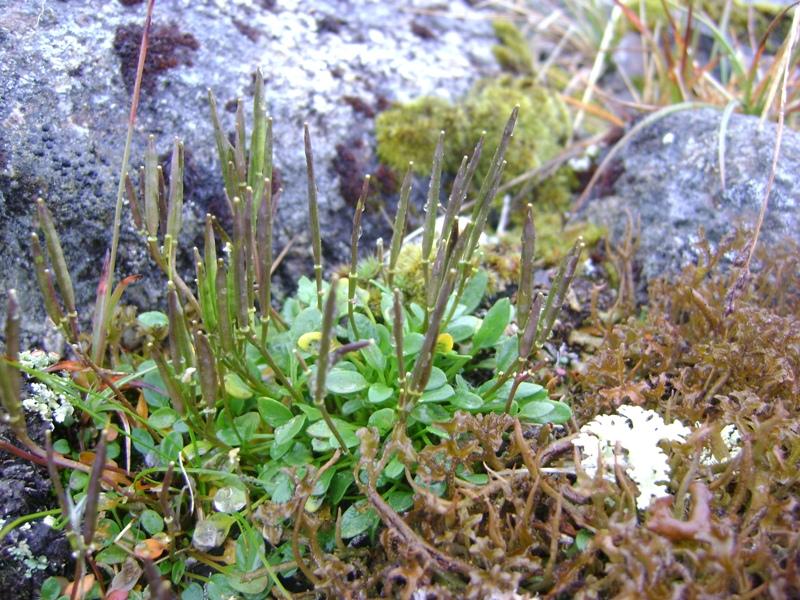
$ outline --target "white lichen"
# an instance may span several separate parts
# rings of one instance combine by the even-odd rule
[[[74,408],[66,397],[62,394],[55,392],[43,383],[37,382],[30,383],[30,394],[27,398],[23,399],[22,404],[25,410],[39,415],[45,422],[54,423],[65,423],[70,419],[74,412]]]
[[[667,425],[658,413],[635,406],[626,405],[618,408],[618,415],[601,415],[582,427],[578,436],[572,440],[573,445],[579,448],[583,457],[581,463],[583,470],[592,477],[596,475],[600,457],[604,468],[603,477],[613,481],[615,477],[613,467],[617,463],[636,484],[638,488],[637,507],[643,510],[647,508],[652,498],[668,495],[666,484],[670,479],[668,454],[657,444],[661,441],[683,442],[690,433],[690,429],[677,421]],[[614,456],[617,443],[621,449],[621,453]]]
[[[741,449],[742,439],[740,432],[735,424],[729,424],[720,431],[720,435],[730,457],[736,456]],[[701,454],[700,460],[701,464],[708,466],[712,466],[726,461],[717,459],[712,452],[708,448],[704,448]]]
[[[26,570],[24,574],[25,578],[30,578],[34,572],[46,570],[48,565],[48,559],[45,555],[34,556],[26,540],[22,539],[16,545],[11,547],[8,551],[11,557],[22,563]]]
[[[20,352],[19,357],[19,362],[22,367],[30,369],[43,370],[58,362],[59,357],[56,353],[48,352],[38,349],[33,349]]]

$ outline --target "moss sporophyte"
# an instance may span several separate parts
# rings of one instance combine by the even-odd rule
[[[325,280],[310,135],[305,135],[314,277],[300,277],[296,294],[274,307],[270,289],[275,201],[271,192],[271,122],[264,109],[263,78],[257,73],[251,134],[245,131],[243,106],[240,102],[232,143],[221,127],[213,94],[209,98],[223,180],[234,227],[224,232],[212,216],[206,218],[204,250],[194,249],[194,284],[177,269],[177,246],[182,224],[184,147],[174,143],[168,181],[151,137],[138,186],[126,175],[124,185],[134,225],[167,281],[167,310],[141,313],[136,320],[95,320],[92,326],[106,328],[102,335],[82,333],[72,298],[71,280],[46,203],[38,202],[44,246],[35,238],[35,262],[48,313],[70,345],[73,357],[56,365],[73,375],[65,378],[48,371],[53,359],[17,353],[19,308],[11,294],[8,310],[6,359],[0,366],[3,407],[28,456],[48,464],[64,518],[62,524],[78,557],[74,581],[85,580],[87,563],[115,576],[95,584],[108,593],[119,588],[122,572],[127,590],[156,589],[161,575],[185,593],[199,588],[264,597],[272,591],[284,595],[287,576],[322,586],[332,553],[343,540],[375,535],[381,524],[391,529],[422,488],[443,497],[455,481],[479,481],[485,475],[483,463],[450,463],[451,474],[430,474],[420,453],[451,437],[446,425],[459,415],[505,415],[533,424],[563,424],[572,416],[569,404],[549,398],[547,390],[535,382],[536,357],[549,335],[578,264],[582,244],[577,241],[562,264],[546,297],[536,292],[532,278],[534,247],[532,206],[525,210],[525,237],[516,301],[503,297],[483,309],[488,276],[480,267],[481,239],[506,163],[505,157],[520,109],[514,108],[490,159],[483,156],[484,137],[459,167],[444,209],[440,204],[446,134],[438,134],[420,243],[403,243],[412,181],[410,164],[402,188],[391,242],[377,260],[359,257],[360,221],[368,188],[367,180],[355,211],[349,277]],[[71,409],[81,424],[77,437],[47,438],[45,450],[26,435],[24,410],[45,414],[33,398],[45,399],[56,423]],[[137,327],[139,347],[122,346],[123,327]],[[110,295],[111,314],[119,310],[126,279]],[[468,193],[473,197],[471,212],[461,214]],[[19,394],[25,382],[29,399]]]

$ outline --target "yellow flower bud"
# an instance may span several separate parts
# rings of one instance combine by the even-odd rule
[[[310,351],[313,343],[321,341],[320,340],[323,334],[319,331],[312,331],[304,334],[299,337],[297,344],[300,349],[304,351]]]
[[[444,353],[448,353],[453,350],[454,344],[453,338],[450,334],[446,333],[441,333],[437,338],[435,349],[437,352]]]

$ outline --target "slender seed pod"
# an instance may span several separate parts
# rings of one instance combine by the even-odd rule
[[[184,172],[184,148],[183,143],[176,139],[174,143],[171,161],[169,187],[169,193],[167,213],[166,234],[171,240],[167,255],[171,270],[175,271],[175,260],[179,236],[182,225],[182,214],[184,190],[183,184]]]
[[[321,333],[320,348],[316,365],[316,384],[314,392],[316,406],[321,412],[326,423],[338,442],[344,454],[350,453],[341,435],[333,422],[325,405],[325,386],[330,363],[329,359],[332,343],[334,338],[336,305],[336,293],[338,285],[338,278],[334,277],[331,282],[324,308]]]
[[[430,256],[432,252],[435,233],[435,225],[441,189],[441,180],[445,133],[441,130],[434,154],[431,176],[425,210],[425,222],[423,230],[422,251],[422,263],[424,280],[426,289],[430,278]]]
[[[526,207],[521,243],[522,243],[517,296],[517,320],[520,328],[524,330],[529,314],[534,290],[533,271],[535,248],[535,230],[533,218],[533,206],[529,203]]]
[[[197,367],[201,393],[207,412],[207,423],[211,418],[214,414],[219,391],[219,379],[214,356],[207,336],[201,331],[195,332],[195,344],[197,356]]]
[[[236,189],[229,164],[229,158],[231,149],[220,122],[215,99],[211,90],[209,88],[208,97],[210,110],[218,156],[225,186],[226,195],[228,199],[233,198],[236,193]]]
[[[309,222],[312,239],[312,250],[314,262],[314,268],[317,291],[317,308],[322,311],[322,260],[321,237],[318,209],[317,190],[315,180],[314,165],[309,128],[308,123],[304,123],[304,139],[307,173],[308,197]]]
[[[234,353],[235,348],[231,323],[231,317],[229,303],[228,282],[227,271],[223,260],[218,258],[216,270],[216,298],[220,343],[224,352],[230,354]]]
[[[130,174],[126,172],[124,181],[126,194],[131,210],[132,218],[135,226],[138,231],[142,231],[144,228],[144,222],[140,205],[139,204],[138,199]]]
[[[39,287],[43,297],[47,314],[55,324],[60,325],[63,319],[63,314],[55,290],[52,273],[49,269],[45,268],[45,260],[42,248],[37,233],[31,232],[31,245],[34,269]]]
[[[101,487],[101,480],[106,463],[107,447],[107,432],[104,428],[100,434],[99,439],[94,451],[95,456],[93,461],[86,493],[86,501],[84,513],[83,530],[83,542],[85,547],[90,547],[94,538],[97,526],[98,512],[98,504]]]
[[[256,243],[258,257],[256,271],[257,275],[262,326],[266,328],[269,321],[271,305],[271,278],[273,259],[273,218],[271,184],[270,179],[265,179],[263,184],[264,194],[263,202],[259,208]],[[265,329],[261,334],[265,337],[267,333]]]
[[[149,237],[153,238],[157,238],[159,221],[159,204],[158,200],[159,190],[159,184],[157,166],[157,156],[155,148],[155,141],[154,136],[150,135],[148,139],[148,145],[145,154],[144,179],[145,217],[146,230]]]
[[[399,200],[393,228],[393,232],[390,247],[390,252],[388,274],[388,285],[392,285],[396,265],[400,252],[402,241],[405,235],[407,210],[411,191],[413,162],[409,162],[408,167],[401,188]]]
[[[235,168],[237,183],[234,193],[238,196],[241,192],[241,187],[246,185],[246,165],[245,158],[246,132],[244,110],[244,103],[240,97],[237,102],[237,106],[235,122],[235,142],[233,150],[233,160]]]
[[[567,291],[576,271],[579,258],[584,246],[583,238],[579,238],[575,243],[560,265],[549,292],[540,319],[535,343],[538,347],[542,346],[551,333],[554,323],[566,296]]]
[[[363,182],[361,192],[359,196],[354,214],[351,238],[351,252],[350,269],[348,279],[348,316],[354,335],[358,338],[359,334],[355,319],[355,307],[356,301],[355,294],[358,282],[357,270],[358,254],[358,246],[362,231],[361,228],[361,220],[369,190],[370,184],[370,176],[366,175]]]
[[[256,221],[264,190],[264,178],[271,176],[265,172],[265,166],[267,150],[267,119],[264,104],[264,82],[260,67],[256,72],[255,81],[255,91],[253,101],[253,129],[251,135],[248,170],[247,175],[247,184],[253,191],[253,209],[251,216],[252,222]]]

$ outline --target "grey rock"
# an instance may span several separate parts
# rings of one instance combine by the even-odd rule
[[[645,280],[676,272],[697,259],[700,227],[713,246],[736,228],[754,229],[765,192],[772,162],[777,126],[767,122],[761,128],[757,117],[734,114],[729,121],[726,137],[725,168],[725,189],[721,183],[718,152],[721,112],[713,109],[677,112],[645,128],[622,149],[601,180],[595,192],[599,197],[592,199],[580,216],[607,225],[617,240],[623,234],[627,220],[627,210],[636,219],[640,219],[640,238],[637,256]],[[800,169],[800,133],[785,128],[775,178],[759,243],[768,246],[780,243],[788,237],[800,241],[800,180],[796,177]]]
[[[433,93],[452,100],[463,94],[478,77],[494,73],[491,26],[467,2],[319,0],[163,0],[156,4],[148,63],[131,160],[132,170],[141,165],[146,134],[156,135],[158,152],[167,157],[174,136],[185,140],[187,151],[185,245],[196,244],[205,212],[226,216],[206,98],[208,87],[217,95],[224,127],[232,131],[236,97],[250,98],[254,71],[261,66],[266,78],[268,109],[274,120],[275,160],[284,189],[278,216],[277,246],[296,239],[282,270],[286,288],[309,266],[302,122],[309,121],[313,136],[325,250],[330,266],[347,258],[352,208],[342,199],[335,161],[351,147],[371,148],[373,113],[384,103]],[[31,270],[28,243],[36,197],[44,196],[58,223],[84,319],[89,319],[102,259],[110,242],[117,179],[124,141],[137,46],[146,4],[134,0],[98,2],[87,0],[24,2],[0,0],[0,294],[15,286],[25,309],[23,324],[27,342],[43,336],[43,310]],[[164,278],[153,269],[126,211],[116,278],[135,273],[146,277],[127,291],[124,300],[151,309],[163,301]],[[391,233],[377,211],[365,217],[365,241]],[[343,176],[360,177],[375,164],[368,159],[337,161],[356,170]]]

